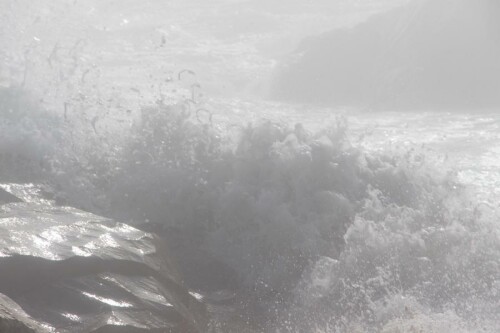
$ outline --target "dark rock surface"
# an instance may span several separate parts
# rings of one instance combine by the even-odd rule
[[[43,333],[50,332],[50,326],[37,322],[30,317],[13,301],[9,298],[4,295],[0,294],[0,332],[34,333],[37,332]]]
[[[21,200],[15,196],[8,192],[0,188],[0,205],[1,205],[14,202],[20,202],[23,200]]]
[[[453,109],[487,109],[500,106],[500,3],[495,0],[416,0],[407,5],[373,17],[366,22],[350,29],[337,30],[306,40],[298,50],[294,61],[290,61],[277,75],[274,86],[273,96],[279,99],[322,104],[377,108],[418,109],[426,108]]]
[[[206,315],[205,308],[184,286],[175,266],[168,256],[168,251],[162,241],[157,237],[124,224],[69,207],[58,207],[45,200],[35,197],[38,190],[32,185],[21,186],[7,185],[0,194],[11,200],[3,200],[0,209],[0,332],[206,332]],[[14,194],[26,201],[15,200],[3,192]]]

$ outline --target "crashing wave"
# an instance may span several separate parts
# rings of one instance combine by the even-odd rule
[[[430,321],[429,331],[437,330],[441,323],[462,321],[465,333],[484,324],[498,322],[498,297],[500,269],[500,244],[495,212],[476,204],[452,173],[440,170],[413,151],[398,153],[371,152],[349,142],[346,122],[341,117],[321,130],[311,132],[299,124],[294,126],[267,120],[242,125],[235,129],[198,121],[188,104],[159,104],[144,108],[132,128],[118,128],[105,134],[95,134],[87,124],[69,123],[38,110],[32,104],[22,104],[15,118],[3,118],[2,145],[2,176],[42,177],[55,189],[54,198],[100,214],[132,221],[141,227],[152,226],[173,244],[173,252],[182,257],[181,270],[199,275],[191,281],[198,289],[213,290],[219,278],[207,263],[232,276],[229,287],[246,296],[244,309],[261,326],[271,325],[294,331],[310,331],[328,328],[330,332],[371,331],[391,332],[406,331],[416,322]],[[15,168],[3,167],[19,165],[12,155],[29,162],[31,173],[15,173]],[[71,133],[78,133],[74,141],[66,140]],[[52,134],[40,134],[49,125]],[[50,168],[38,167],[50,163]]]

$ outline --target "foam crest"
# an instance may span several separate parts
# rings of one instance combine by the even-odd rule
[[[474,332],[474,325],[498,321],[498,297],[500,269],[500,238],[495,211],[475,203],[469,192],[457,183],[453,172],[442,172],[419,152],[409,150],[397,153],[372,152],[349,142],[347,122],[341,116],[321,130],[309,131],[302,126],[264,120],[235,127],[199,121],[189,105],[181,102],[167,105],[162,102],[143,108],[133,127],[116,127],[97,134],[84,120],[70,122],[41,109],[20,91],[7,89],[2,96],[2,177],[23,181],[43,181],[50,185],[57,200],[104,215],[157,225],[172,242],[187,271],[196,271],[207,278],[198,287],[211,287],[210,275],[192,257],[201,256],[201,260],[215,260],[228,272],[234,273],[236,282],[233,287],[253,291],[247,302],[276,311],[268,324],[306,332],[317,328],[332,332],[352,332],[358,324],[364,331],[405,332],[414,327],[436,332],[448,322],[463,323],[456,331]]]

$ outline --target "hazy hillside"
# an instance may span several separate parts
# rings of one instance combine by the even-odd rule
[[[297,60],[286,64],[277,77],[274,88],[275,96],[282,99],[340,105],[405,108],[487,108],[500,104],[500,24],[498,18],[500,14],[500,3],[493,0],[470,1],[466,0],[434,0],[430,1],[415,1],[408,5],[377,16],[354,28],[333,31],[305,41],[295,55]]]

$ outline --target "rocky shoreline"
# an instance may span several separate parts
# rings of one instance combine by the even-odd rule
[[[73,208],[56,206],[43,199],[38,200],[31,195],[40,191],[32,185],[5,185],[0,193],[0,314],[0,332],[6,332],[169,332],[206,332],[208,323],[206,308],[184,284],[162,240],[154,235],[121,223]]]

